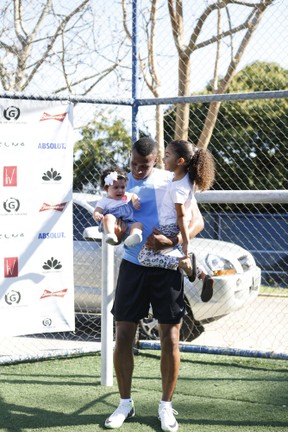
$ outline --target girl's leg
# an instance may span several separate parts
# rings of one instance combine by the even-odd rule
[[[196,259],[195,255],[193,253],[189,253],[189,258],[180,258],[179,261],[179,268],[183,270],[187,275],[190,282],[194,282],[196,278],[197,274],[197,270]]]
[[[141,250],[138,257],[139,262],[143,265],[149,267],[157,267],[161,268],[170,269],[176,271],[178,268],[179,257],[181,257],[182,253],[178,246],[161,251],[156,251],[149,249],[144,245]],[[168,237],[172,237],[177,234],[179,230],[176,224],[172,224],[168,225],[161,225],[158,230],[164,235]]]
[[[174,270],[176,271],[178,269],[178,265],[179,257],[176,256],[166,255],[163,253],[154,251],[154,250],[149,249],[144,245],[141,250],[138,256],[138,259],[141,264],[148,267],[156,267]]]

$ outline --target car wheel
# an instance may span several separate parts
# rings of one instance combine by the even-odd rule
[[[180,332],[180,341],[185,341],[189,342],[195,339],[201,335],[204,330],[204,328],[202,324],[194,319],[192,311],[187,299],[185,298],[186,310],[186,314],[183,318],[183,320]],[[140,338],[152,340],[159,340],[158,321],[154,317],[151,310],[147,318],[142,319],[139,323]]]
[[[154,318],[152,311],[151,313],[149,313],[147,318],[140,320],[139,325],[139,336],[140,340],[142,338],[152,340],[150,339],[155,340],[159,339],[158,325],[158,321]]]

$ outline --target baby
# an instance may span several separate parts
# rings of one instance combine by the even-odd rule
[[[106,242],[111,245],[116,245],[120,243],[119,239],[115,233],[115,225],[116,219],[121,219],[128,225],[127,234],[123,244],[129,247],[136,245],[142,241],[142,234],[143,226],[141,223],[134,220],[133,208],[138,209],[140,208],[140,203],[138,195],[126,192],[127,180],[127,173],[117,167],[106,168],[101,176],[101,186],[106,193],[107,191],[107,196],[98,201],[97,205],[94,211],[93,216],[96,222],[100,222],[99,231],[106,233]]]

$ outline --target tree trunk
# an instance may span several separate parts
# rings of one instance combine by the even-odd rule
[[[207,148],[211,138],[217,119],[220,107],[220,102],[211,102],[209,106],[209,108],[200,137],[198,142],[197,145],[198,148],[206,149]]]
[[[236,55],[232,58],[227,70],[226,74],[222,80],[217,92],[220,94],[224,94],[227,90],[236,73],[237,66],[238,66],[249,43],[253,34],[257,28],[266,9],[271,4],[273,0],[267,0],[267,3],[263,2],[261,9],[260,7],[256,10],[255,15],[251,24],[248,28],[240,44]],[[210,102],[208,113],[205,120],[204,126],[201,133],[197,146],[200,148],[207,148],[211,138],[217,119],[220,108],[220,102]]]
[[[188,139],[189,123],[189,104],[177,104],[176,109],[175,139],[181,139],[186,140]],[[178,92],[178,96],[189,96],[190,88],[190,57],[185,55],[184,55],[179,58],[179,70],[178,87],[179,91]]]
[[[157,105],[156,108],[156,140],[158,147],[158,164],[157,164],[159,168],[164,168],[163,160],[164,154],[164,119],[163,106],[161,105]]]

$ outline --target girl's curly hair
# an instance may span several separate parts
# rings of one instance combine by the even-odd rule
[[[187,171],[189,174],[190,181],[196,185],[198,190],[203,191],[209,189],[213,185],[215,178],[215,165],[214,158],[210,151],[206,149],[198,149],[190,142],[183,140],[174,140],[168,144],[173,147],[173,151],[178,158],[182,158],[185,160]]]

